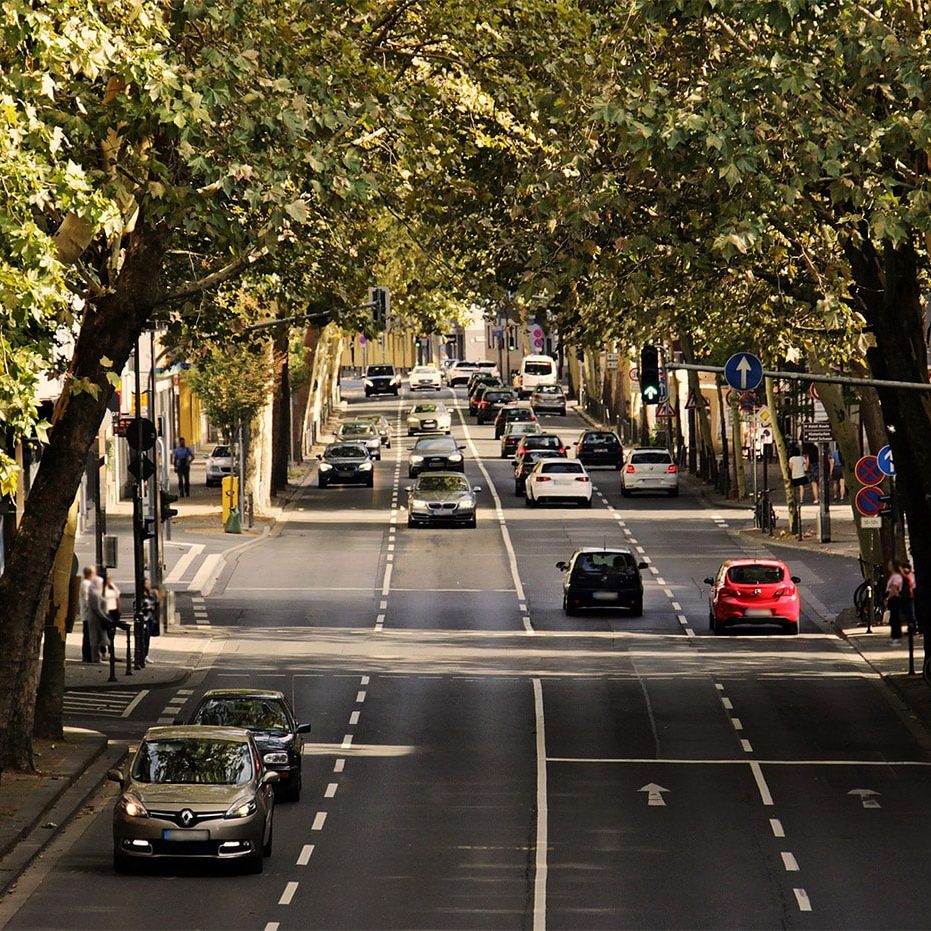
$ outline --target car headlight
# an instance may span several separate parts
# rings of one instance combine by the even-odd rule
[[[287,752],[282,750],[269,752],[264,754],[263,759],[265,764],[270,766],[283,765],[287,765],[289,761]]]
[[[333,466],[325,462],[321,462],[319,467],[319,471],[326,472],[332,470]]]
[[[253,797],[247,800],[239,800],[232,805],[227,811],[224,817],[228,819],[243,818],[247,817],[253,814],[257,811],[257,800]]]
[[[410,455],[410,463],[417,464],[423,462],[424,457],[420,455]]]
[[[371,471],[373,467],[372,462],[362,462],[359,467],[360,471]]]
[[[140,800],[135,795],[125,795],[121,798],[120,805],[121,809],[128,817],[137,818],[145,818],[149,817],[147,810]]]
[[[418,510],[424,510],[428,509],[428,504],[425,500],[419,499],[412,499],[410,503],[410,508]]]
[[[453,462],[459,462],[463,460],[461,454],[456,453],[448,456],[448,461]]]

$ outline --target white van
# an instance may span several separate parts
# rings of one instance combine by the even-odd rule
[[[543,355],[527,355],[522,360],[519,372],[518,390],[521,397],[528,397],[535,388],[544,385],[557,385],[557,368],[555,360],[549,356]]]

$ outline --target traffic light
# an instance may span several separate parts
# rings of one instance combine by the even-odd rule
[[[639,382],[642,400],[644,404],[657,404],[660,399],[659,351],[657,347],[650,345],[645,345],[641,351],[639,370]]]
[[[178,495],[165,490],[160,490],[160,517],[162,521],[168,520],[175,516],[180,512],[176,509],[170,506],[178,500]]]
[[[508,343],[507,345],[508,351],[516,351],[517,347],[517,339],[515,327],[508,327],[507,332],[507,337]]]
[[[144,541],[150,539],[155,535],[155,519],[154,515],[142,515],[141,522],[139,528],[139,540]]]
[[[382,328],[386,325],[390,311],[390,292],[388,288],[382,287],[375,287],[370,289],[370,300],[373,322],[376,328]]]

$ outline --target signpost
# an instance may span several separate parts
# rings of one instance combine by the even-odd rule
[[[741,392],[755,390],[763,380],[763,368],[761,360],[756,356],[747,352],[741,352],[733,355],[726,362],[724,368],[725,379],[731,387]]]
[[[616,370],[618,367],[619,357],[617,352],[606,352],[606,370]]]
[[[802,438],[804,442],[821,443],[826,443],[831,442],[832,438],[831,426],[829,421],[814,421],[802,425]]]

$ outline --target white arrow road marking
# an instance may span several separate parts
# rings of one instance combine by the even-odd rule
[[[648,806],[661,806],[665,807],[666,803],[662,797],[662,793],[671,791],[654,783],[650,783],[640,788],[637,792],[643,792],[647,793]]]
[[[847,795],[860,796],[863,809],[877,809],[881,807],[880,803],[873,797],[880,793],[870,789],[853,789]]]

